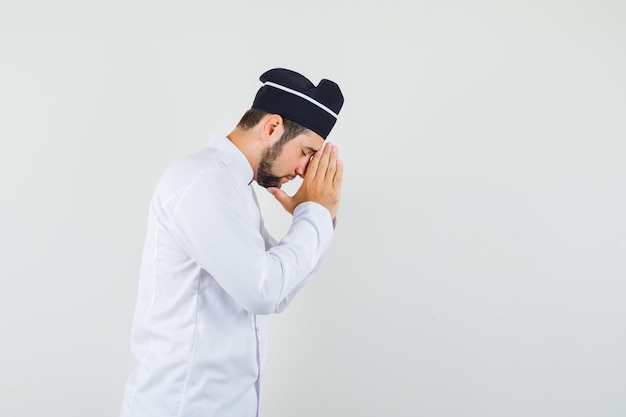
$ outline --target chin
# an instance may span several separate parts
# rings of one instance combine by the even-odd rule
[[[257,183],[261,186],[265,188],[281,188],[281,187],[283,183],[281,182],[261,182],[257,181]]]

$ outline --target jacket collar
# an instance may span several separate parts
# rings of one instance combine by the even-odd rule
[[[254,174],[251,166],[246,157],[237,146],[224,135],[220,134],[211,134],[209,142],[209,146],[218,149],[223,152],[226,161],[231,169],[232,169],[237,180],[248,185],[253,181]]]

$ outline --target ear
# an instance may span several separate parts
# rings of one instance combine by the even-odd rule
[[[261,130],[261,136],[262,140],[270,142],[277,139],[283,134],[284,130],[283,119],[280,115],[276,114],[270,114],[262,121]]]

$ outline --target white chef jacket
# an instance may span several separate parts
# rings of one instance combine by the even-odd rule
[[[163,175],[155,191],[150,205],[147,235],[143,254],[131,341],[132,352],[139,363],[127,382],[121,413],[121,417],[243,417],[259,415],[260,377],[266,352],[266,315],[284,310],[298,292],[315,274],[331,242],[334,230],[329,211],[318,203],[304,202],[295,209],[292,225],[283,239],[277,242],[266,232],[251,183],[253,174],[250,164],[238,148],[224,136],[213,136],[208,147],[175,163]]]

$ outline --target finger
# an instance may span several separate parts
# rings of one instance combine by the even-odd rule
[[[332,144],[332,148],[330,154],[328,165],[326,172],[325,181],[331,185],[332,185],[336,171],[338,155],[338,147]]]
[[[333,178],[333,188],[338,189],[340,189],[342,184],[343,176],[343,161],[341,160],[337,160],[336,163],[336,170],[335,174]]]
[[[320,178],[323,181],[326,175],[326,174],[333,145],[328,142],[324,147],[323,152],[321,156],[318,164],[316,178]]]
[[[314,153],[307,167],[307,169],[305,173],[305,178],[309,178],[311,179],[315,178],[316,175],[318,170],[319,161],[323,153],[323,148]]]

